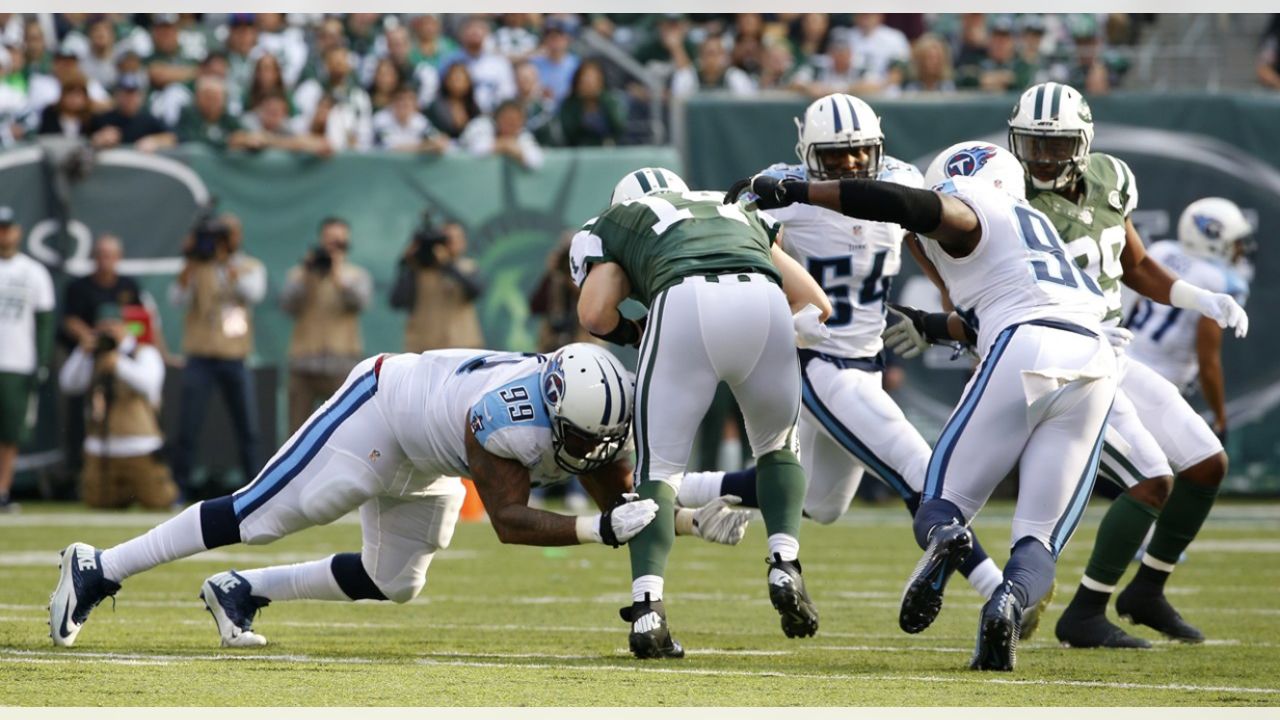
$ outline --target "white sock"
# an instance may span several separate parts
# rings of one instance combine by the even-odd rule
[[[769,558],[772,560],[776,554],[782,561],[797,561],[800,544],[798,538],[784,533],[778,533],[768,536]]]
[[[637,602],[644,601],[647,593],[650,600],[656,601],[663,599],[664,578],[656,575],[644,575],[633,580],[632,590],[633,602]]]
[[[700,508],[721,495],[722,480],[726,473],[721,471],[711,471],[707,472],[701,472],[685,473],[676,499],[681,506],[691,508]]]
[[[201,503],[196,503],[178,515],[164,522],[142,535],[103,551],[101,557],[104,577],[118,583],[130,576],[169,562],[205,551],[200,516]]]
[[[252,595],[266,598],[272,601],[300,600],[304,599],[338,601],[352,601],[342,590],[332,572],[332,555],[324,559],[301,563],[240,571],[236,571],[250,583]]]
[[[1002,572],[992,559],[988,557],[971,572],[967,579],[973,588],[985,599],[989,599],[994,592],[1003,582],[1003,576]]]

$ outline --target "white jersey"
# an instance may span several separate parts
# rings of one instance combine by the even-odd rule
[[[466,429],[470,427],[483,447],[494,455],[517,461],[528,469],[533,486],[565,481],[571,476],[554,462],[550,419],[542,399],[539,374],[546,356],[459,349],[388,356],[382,366],[378,385],[389,422],[405,454],[418,472],[431,476],[469,475],[465,447]]]
[[[881,334],[885,326],[885,306],[891,286],[901,267],[901,246],[904,230],[896,224],[851,218],[833,210],[806,204],[796,204],[768,212],[784,226],[782,249],[806,268],[827,294],[834,310],[826,325],[830,330],[830,337],[812,348],[817,352],[843,358],[872,357],[883,348]],[[922,187],[923,177],[914,165],[886,156],[877,179],[916,188]],[[808,180],[805,165],[774,164],[762,172],[775,177]]]
[[[1032,320],[1056,320],[1070,322],[1100,334],[1100,322],[1108,307],[1098,286],[1067,259],[1060,237],[1047,217],[1024,202],[978,178],[956,176],[934,188],[962,200],[976,212],[982,229],[982,236],[974,251],[964,258],[952,258],[936,242],[926,239],[922,248],[942,276],[957,311],[978,331],[978,349],[985,355],[997,335],[1007,327]]]
[[[12,258],[0,259],[0,349],[0,372],[31,374],[37,370],[37,356],[35,314],[55,310],[55,290],[50,274],[41,263],[22,253],[17,253]]]
[[[1146,298],[1140,298],[1125,324],[1135,335],[1128,352],[1132,358],[1146,365],[1180,388],[1186,387],[1196,379],[1199,369],[1196,344],[1197,326],[1201,317],[1200,313],[1153,302]],[[1223,262],[1189,255],[1175,241],[1161,241],[1152,245],[1147,251],[1153,258],[1190,283],[1210,291],[1229,294],[1243,306],[1246,302],[1249,288],[1242,276]]]

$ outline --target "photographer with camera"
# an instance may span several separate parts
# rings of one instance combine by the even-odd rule
[[[182,350],[186,357],[182,380],[181,423],[173,460],[174,478],[184,493],[188,490],[193,461],[211,389],[216,386],[224,398],[236,431],[242,472],[247,480],[256,476],[258,469],[258,438],[252,376],[245,362],[253,348],[252,308],[266,295],[266,270],[260,261],[241,252],[242,230],[239,220],[231,215],[214,216],[206,214],[184,243],[185,264],[169,289],[170,303],[185,310]]]
[[[320,223],[318,245],[307,252],[302,262],[290,270],[280,297],[281,306],[295,321],[289,351],[288,407],[290,432],[297,431],[318,405],[337,392],[350,371],[364,356],[358,315],[368,306],[372,291],[371,275],[366,270],[347,261],[352,233],[346,220],[330,216]]]
[[[105,302],[97,307],[97,320],[92,329],[79,335],[80,342],[67,359],[58,378],[62,391],[70,395],[86,395],[85,414],[84,464],[81,476],[82,499],[91,508],[124,508],[136,502],[148,509],[167,509],[179,495],[168,468],[158,457],[164,442],[158,419],[165,367],[162,355],[149,341],[143,322],[126,326],[120,305]],[[135,313],[147,313],[141,305],[132,305]]]
[[[397,280],[391,292],[390,303],[393,308],[410,311],[405,333],[405,352],[416,352],[448,348],[481,348],[484,344],[475,301],[484,291],[475,261],[464,256],[467,244],[465,231],[459,223],[453,221],[438,226],[429,212],[424,212],[421,223],[400,261]]]

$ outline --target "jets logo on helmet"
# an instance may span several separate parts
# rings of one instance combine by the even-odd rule
[[[656,192],[689,192],[688,186],[676,173],[664,168],[647,167],[629,173],[616,184],[611,197],[610,206],[637,199]]]
[[[952,155],[946,162],[945,167],[947,176],[973,176],[995,155],[997,148],[989,145],[984,146],[980,145],[964,149]]]
[[[575,474],[592,471],[612,461],[629,436],[633,398],[633,382],[619,361],[606,350],[587,343],[573,343],[555,352],[541,372],[540,385],[552,427],[552,439],[555,461],[562,469]]]
[[[954,191],[954,184],[949,182],[951,177],[970,177],[985,181],[1019,199],[1025,199],[1025,181],[1022,167],[1012,154],[1000,147],[977,141],[967,141],[951,146],[937,155],[925,172],[924,185],[942,193]]]
[[[851,95],[836,93],[820,98],[809,105],[802,118],[796,119],[798,134],[796,153],[812,179],[838,179],[842,177],[856,177],[875,178],[879,173],[882,166],[884,136],[877,116],[865,101]]]
[[[1009,148],[1023,165],[1029,182],[1037,189],[1054,190],[1066,187],[1083,176],[1088,165],[1090,148],[1094,134],[1091,110],[1085,98],[1073,87],[1059,83],[1047,82],[1031,87],[1020,96],[1009,119]]]
[[[1194,201],[1183,211],[1178,224],[1178,242],[1188,254],[1222,261],[1229,264],[1234,262],[1238,254],[1247,249],[1254,228],[1236,204],[1224,198],[1210,197]]]

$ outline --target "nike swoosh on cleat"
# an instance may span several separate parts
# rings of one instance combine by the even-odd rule
[[[59,632],[63,640],[69,636],[69,632],[67,628],[67,623],[70,613],[70,598],[68,598],[64,610],[64,614]]]

